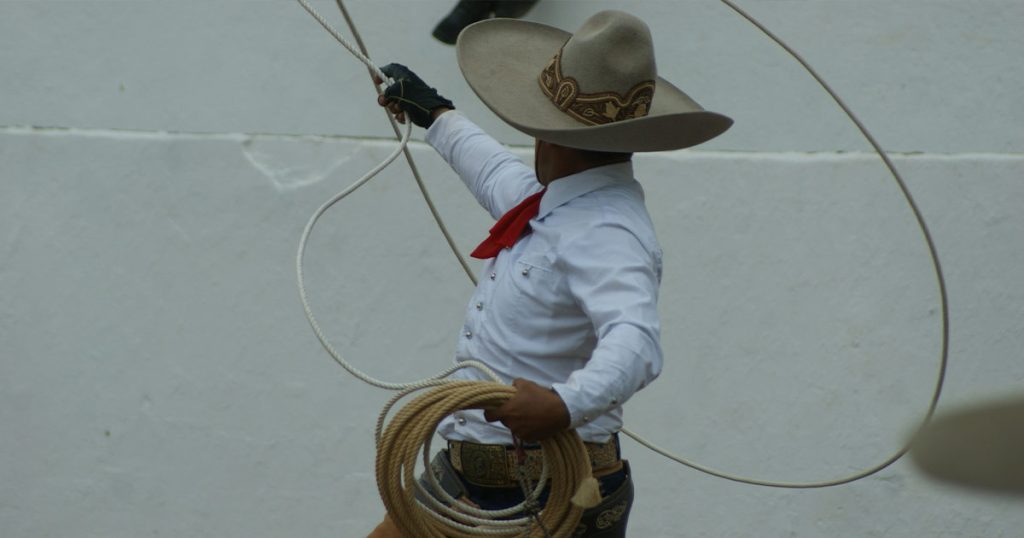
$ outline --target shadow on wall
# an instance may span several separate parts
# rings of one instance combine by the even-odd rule
[[[1018,396],[997,401],[983,403],[949,412],[927,425],[915,438],[911,454],[916,465],[926,473],[941,480],[957,485],[986,491],[1024,495],[1024,397]]]
[[[476,22],[494,17],[505,18],[518,18],[523,16],[540,0],[460,0],[450,13],[436,25],[432,33],[435,38],[444,43],[451,45],[455,44],[459,34],[464,28]]]

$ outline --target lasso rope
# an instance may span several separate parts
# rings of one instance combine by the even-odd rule
[[[334,205],[355,191],[379,173],[404,152],[407,159],[411,164],[412,158],[407,148],[412,126],[410,121],[400,136],[399,146],[375,167],[345,189],[324,202],[313,214],[308,221],[301,235],[296,260],[296,270],[299,294],[307,319],[319,341],[333,359],[355,377],[375,387],[390,390],[402,390],[407,388],[432,386],[455,371],[463,368],[472,367],[481,370],[490,378],[496,381],[501,381],[486,365],[477,361],[464,362],[429,378],[411,382],[397,383],[378,380],[359,370],[346,360],[341,355],[328,340],[312,312],[305,286],[303,264],[308,240],[319,218]],[[304,0],[297,0],[320,24],[360,61],[380,80],[390,80],[366,56],[349,43],[335,30],[326,21],[317,11]],[[416,175],[418,184],[429,200],[429,196],[417,170]],[[337,1],[354,31],[353,27],[341,0]],[[398,135],[400,129],[389,114],[393,127]],[[440,222],[440,217],[430,202],[435,219]],[[445,229],[445,234],[454,249],[454,242]]]
[[[498,379],[485,365],[474,361],[462,363],[431,378],[407,383],[390,383],[377,380],[361,372],[345,360],[326,339],[309,306],[303,281],[302,262],[308,238],[318,218],[329,208],[372,178],[404,151],[422,192],[451,249],[474,285],[476,279],[449,234],[434,206],[406,148],[411,130],[411,122],[400,137],[400,145],[385,161],[319,208],[308,223],[300,241],[296,264],[300,295],[307,317],[318,339],[334,360],[356,377],[374,386],[403,392],[390,403],[380,415],[377,428],[378,446],[378,485],[389,511],[403,502],[410,506],[413,466],[409,462],[409,447],[399,444],[388,461],[392,468],[397,468],[397,462],[402,462],[401,471],[381,473],[380,447],[394,443],[390,436],[409,437],[395,434],[401,430],[383,426],[389,409],[402,395],[426,387],[438,386],[437,391],[446,391],[449,382],[442,379],[458,368],[477,367],[493,379]],[[781,47],[800,64],[830,96],[854,124],[879,156],[898,185],[915,218],[929,251],[937,282],[942,312],[942,343],[937,381],[926,412],[918,431],[930,421],[938,404],[948,364],[949,330],[948,298],[941,264],[930,231],[907,186],[888,156],[854,113],[811,66],[794,50],[754,18],[730,0],[719,0],[752,24]],[[666,457],[704,473],[733,481],[755,485],[784,488],[821,488],[853,482],[881,471],[902,457],[909,449],[909,442],[879,464],[859,472],[833,479],[813,482],[782,482],[739,476],[698,464],[661,448],[624,427],[623,432],[641,444]],[[387,79],[369,59],[358,33],[341,0],[336,1],[361,48],[359,52],[339,34],[304,0],[296,0],[337,40],[381,80]],[[429,453],[429,434],[427,439],[417,439],[413,455],[422,444],[425,462]],[[558,462],[558,472],[569,473],[572,463],[568,460]],[[502,400],[501,391],[496,390],[488,401],[491,406]],[[445,536],[465,536],[466,529],[460,528]],[[421,524],[420,516],[403,516],[408,521]],[[549,462],[549,447],[545,446],[545,473]],[[420,408],[418,403],[414,414],[433,412]],[[388,115],[397,136],[399,131],[394,119]],[[431,508],[444,512],[438,502]],[[432,422],[430,427],[431,435],[438,422]],[[545,511],[554,509],[557,505],[552,502]],[[390,485],[397,476],[399,487]],[[458,409],[453,406],[446,414]],[[487,514],[478,517],[495,517]],[[461,387],[450,390],[465,390]],[[421,420],[417,424],[430,422]]]

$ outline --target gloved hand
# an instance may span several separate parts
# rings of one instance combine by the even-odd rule
[[[425,128],[430,127],[434,120],[433,113],[439,108],[454,109],[453,103],[439,94],[435,89],[429,86],[413,72],[401,64],[393,63],[381,68],[382,72],[396,81],[384,91],[384,102],[378,102],[394,111],[396,106],[407,115],[415,125]]]

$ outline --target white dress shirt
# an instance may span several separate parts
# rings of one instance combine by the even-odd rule
[[[637,391],[658,377],[662,364],[657,296],[661,275],[661,251],[645,206],[642,188],[634,178],[631,162],[595,168],[552,181],[541,201],[539,214],[529,222],[533,231],[485,263],[477,287],[467,307],[456,350],[455,361],[474,359],[487,363],[507,384],[519,376],[555,390],[569,409],[571,424],[585,441],[602,442],[622,426],[622,405]],[[428,131],[426,140],[450,164],[484,208],[496,219],[529,195],[542,189],[534,171],[457,111],[441,114]],[[511,443],[510,433],[502,424],[485,422],[482,411],[462,411],[443,420],[437,431],[446,439],[502,444]],[[475,369],[461,369],[454,378],[481,379],[485,377]]]

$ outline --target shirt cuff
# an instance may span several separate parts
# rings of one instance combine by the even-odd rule
[[[426,131],[425,141],[439,152],[442,152],[442,147],[446,141],[450,139],[449,134],[456,126],[460,119],[465,119],[458,110],[453,109],[438,116]]]
[[[622,406],[632,395],[658,375],[657,369],[643,360],[638,354],[620,346],[606,345],[598,348],[587,365],[582,369],[575,371],[566,382],[553,384],[552,388],[562,399],[569,411],[571,428],[578,428],[588,423],[612,409]]]

